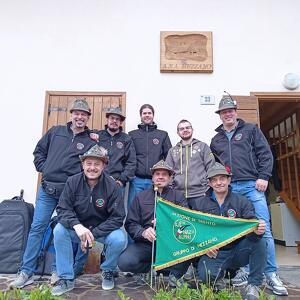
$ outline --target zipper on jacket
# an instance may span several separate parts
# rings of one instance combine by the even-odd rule
[[[76,135],[77,134],[73,133],[72,142],[73,143]]]
[[[149,133],[148,134],[149,130],[149,126],[147,124],[146,126],[146,131],[147,137],[146,141],[147,139],[147,145],[146,143],[147,149],[147,153],[146,164],[146,168],[145,172],[146,170],[145,174],[147,175],[148,174],[149,166],[149,143],[148,139]]]
[[[92,203],[92,195],[94,187],[90,188],[90,203]]]
[[[188,160],[189,156],[189,145],[186,145],[186,168],[185,172],[186,170],[185,183],[185,197],[188,198],[188,189],[187,185],[188,181],[188,168],[189,158]]]

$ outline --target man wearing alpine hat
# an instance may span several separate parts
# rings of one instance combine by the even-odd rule
[[[103,171],[108,161],[107,151],[102,147],[95,145],[83,155],[80,158],[82,162],[83,172],[73,176],[68,179],[64,190],[60,198],[57,209],[58,217],[58,223],[54,230],[54,242],[56,253],[57,274],[60,279],[55,285],[52,290],[52,295],[60,295],[74,288],[73,255],[72,242],[80,243],[82,251],[93,245],[95,241],[102,243],[106,246],[106,260],[101,264],[102,276],[102,287],[105,291],[114,288],[114,282],[113,273],[116,269],[119,255],[124,250],[126,243],[126,235],[121,229],[125,215],[124,204],[120,191],[114,180]]]
[[[25,251],[23,257],[23,262],[16,279],[9,285],[12,287],[20,288],[33,283],[33,275],[37,266],[38,258],[44,234],[56,207],[61,193],[64,187],[68,177],[81,172],[81,165],[79,156],[86,152],[92,146],[96,143],[90,139],[90,132],[86,125],[91,114],[91,110],[85,99],[76,99],[73,104],[70,110],[71,116],[71,120],[65,125],[54,126],[46,132],[44,136],[39,140],[33,153],[36,170],[42,174],[42,181],[38,191],[35,206],[35,210],[33,220],[29,234]]]
[[[118,266],[120,270],[124,272],[141,273],[142,277],[143,277],[145,273],[149,272],[151,267],[152,248],[152,244],[156,239],[156,233],[154,228],[154,221],[155,194],[154,187],[157,189],[158,196],[177,205],[187,207],[188,205],[186,200],[182,192],[175,190],[170,187],[171,177],[174,173],[173,169],[162,160],[151,167],[153,187],[138,193],[137,194],[128,210],[128,213],[125,224],[125,228],[128,233],[134,242],[128,245],[126,249],[119,258]]]
[[[259,287],[262,283],[263,278],[263,274],[266,258],[266,242],[262,237],[265,231],[266,225],[264,220],[259,220],[259,223],[255,231],[218,249],[216,248],[211,250],[204,255],[200,257],[197,269],[200,280],[207,283],[213,283],[216,287],[225,274],[226,270],[236,270],[240,267],[247,265],[249,263],[250,267],[248,281],[246,289],[246,300],[259,300]],[[251,202],[244,196],[240,194],[232,192],[230,185],[232,174],[228,172],[224,166],[220,163],[216,163],[207,171],[208,183],[210,188],[204,197],[197,201],[192,201],[189,203],[192,209],[205,213],[231,218],[256,219],[254,207]]]

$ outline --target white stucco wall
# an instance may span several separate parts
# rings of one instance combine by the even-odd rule
[[[188,118],[194,126],[196,137],[208,143],[218,122],[218,116],[213,113],[215,106],[200,106],[200,95],[214,95],[218,101],[225,88],[232,94],[249,95],[249,91],[286,91],[281,84],[284,74],[291,72],[300,73],[300,20],[299,16],[300,0],[252,0],[245,1],[223,0],[188,0],[184,1],[158,0],[105,0],[43,0],[0,0],[0,35],[1,39],[0,56],[0,91],[2,131],[0,152],[1,162],[0,200],[9,198],[24,188],[26,200],[34,202],[37,174],[32,163],[32,152],[41,134],[45,94],[45,90],[96,91],[127,91],[127,130],[134,129],[139,120],[138,113],[139,106],[144,103],[150,103],[157,109],[155,118],[159,127],[169,131],[173,144],[177,141],[175,128],[179,119]],[[213,74],[161,74],[159,70],[160,31],[213,31],[213,50],[214,70]]]

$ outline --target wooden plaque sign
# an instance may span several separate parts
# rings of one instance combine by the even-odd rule
[[[212,45],[212,32],[199,32],[195,31],[187,32],[180,31],[176,32],[168,32],[165,31],[161,32],[160,49],[160,72],[202,72],[209,73],[213,72]]]

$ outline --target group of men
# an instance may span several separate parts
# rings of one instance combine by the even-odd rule
[[[237,105],[230,96],[225,96],[221,99],[218,111],[222,123],[217,129],[210,146],[194,138],[192,124],[187,120],[181,120],[177,126],[177,132],[181,140],[172,148],[167,131],[157,129],[154,119],[154,108],[147,103],[140,107],[141,124],[134,130],[127,134],[122,131],[122,123],[126,118],[119,108],[109,109],[106,114],[107,124],[104,130],[90,131],[86,126],[92,111],[84,99],[75,100],[71,109],[71,121],[65,126],[53,126],[39,141],[34,152],[34,161],[37,171],[42,172],[42,183],[37,196],[34,216],[21,268],[16,278],[10,285],[21,288],[32,283],[40,247],[47,226],[55,209],[58,216],[58,223],[54,230],[54,243],[56,251],[55,273],[57,280],[52,289],[52,295],[60,295],[74,288],[74,278],[80,272],[75,268],[76,260],[80,260],[96,241],[105,244],[105,260],[101,263],[102,277],[102,288],[108,290],[114,288],[114,274],[118,269],[124,272],[140,273],[145,274],[150,270],[153,247],[156,239],[154,212],[155,193],[153,185],[161,197],[176,204],[196,210],[217,215],[250,219],[255,217],[260,220],[256,231],[239,240],[219,249],[213,249],[196,261],[198,274],[201,280],[205,282],[207,278],[204,271],[208,269],[212,280],[220,280],[227,270],[238,270],[231,283],[238,286],[247,285],[247,299],[258,299],[259,288],[265,274],[267,287],[279,295],[288,295],[287,291],[277,274],[274,242],[270,227],[270,218],[264,193],[272,170],[273,160],[269,146],[264,136],[258,127],[237,118]],[[185,262],[170,268],[169,285],[177,286],[188,266]],[[129,191],[126,217],[124,202],[124,187],[129,181]],[[73,257],[73,243],[79,244],[78,257]],[[124,218],[126,231],[123,227]]]

